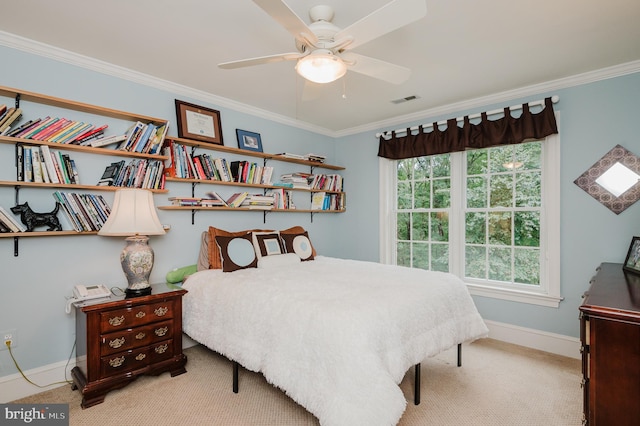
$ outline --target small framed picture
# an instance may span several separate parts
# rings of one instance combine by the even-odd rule
[[[219,145],[223,145],[223,141],[220,114],[220,111],[184,102],[176,99],[175,102],[178,127],[177,131],[179,138],[191,139]]]
[[[236,133],[238,142],[238,146],[240,149],[254,151],[259,152],[263,152],[261,137],[259,133],[251,132],[239,129],[236,129]]]
[[[640,274],[640,237],[634,236],[632,239],[623,267],[624,270],[633,273]]]

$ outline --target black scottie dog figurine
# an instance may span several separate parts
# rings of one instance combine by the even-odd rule
[[[37,213],[31,210],[27,202],[10,208],[14,214],[20,214],[21,221],[26,227],[28,232],[32,232],[35,227],[48,226],[48,231],[61,231],[62,228],[58,219],[57,214],[61,205],[57,202],[55,209],[49,213]]]

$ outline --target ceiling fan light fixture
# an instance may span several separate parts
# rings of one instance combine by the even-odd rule
[[[340,57],[335,56],[332,52],[328,51],[318,53],[314,52],[298,60],[297,64],[295,68],[299,75],[308,80],[317,83],[330,83],[344,76],[347,70],[347,67]]]

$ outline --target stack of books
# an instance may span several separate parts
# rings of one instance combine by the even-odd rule
[[[168,198],[172,205],[181,206],[200,206],[202,198],[192,197],[170,197]]]
[[[207,198],[201,199],[201,205],[207,207],[228,207],[226,200],[215,191],[211,191],[206,193]]]
[[[285,174],[280,176],[280,181],[285,184],[291,184],[287,187],[306,189],[310,189],[309,180],[312,176],[312,175],[308,173],[298,172],[293,173]]]
[[[245,207],[250,209],[263,210],[270,210],[274,208],[275,200],[275,196],[272,194],[267,195],[257,194],[249,194],[243,202],[242,201],[241,207]]]

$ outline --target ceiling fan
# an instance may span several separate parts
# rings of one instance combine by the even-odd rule
[[[411,69],[355,53],[350,50],[426,16],[426,0],[394,0],[342,30],[332,23],[334,12],[330,6],[320,5],[312,7],[309,13],[312,23],[308,25],[303,21],[281,0],[252,0],[294,36],[297,52],[286,53],[221,63],[217,66],[224,69],[232,69],[276,62],[297,60],[296,71],[307,80],[317,83],[327,83],[337,80],[349,70],[395,84],[401,84],[409,78]]]

